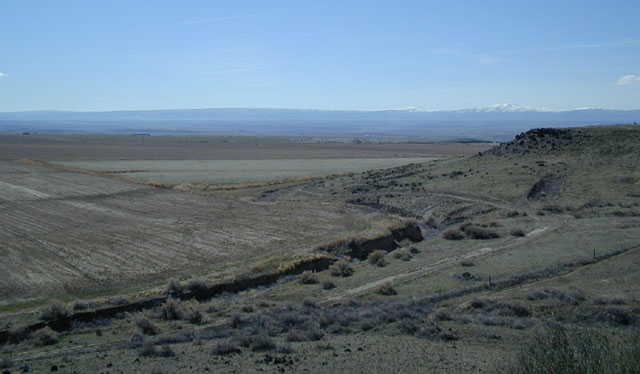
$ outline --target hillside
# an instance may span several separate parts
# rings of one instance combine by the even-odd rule
[[[170,283],[159,282],[144,293],[130,292],[122,305],[114,306],[114,298],[86,298],[69,305],[84,305],[78,312],[42,322],[41,307],[9,305],[2,314],[9,328],[3,333],[7,340],[3,356],[42,371],[53,367],[79,371],[204,372],[316,372],[320,373],[451,372],[511,373],[520,350],[545,344],[543,332],[551,326],[591,349],[589,336],[611,340],[613,348],[637,336],[640,285],[640,126],[622,125],[530,130],[507,142],[472,156],[448,158],[297,183],[231,189],[165,193],[177,207],[180,200],[226,202],[264,212],[257,219],[242,221],[237,240],[246,239],[243,233],[258,236],[248,228],[261,221],[277,226],[268,213],[280,207],[280,223],[293,232],[298,244],[303,242],[301,231],[314,230],[314,220],[323,225],[311,237],[315,244],[323,232],[341,233],[305,252],[309,257],[293,260],[279,256],[277,246],[270,246],[268,264],[250,269],[238,266],[224,275],[219,266]],[[43,345],[27,333],[19,336],[20,326],[39,330],[45,325],[56,328],[56,343]],[[637,352],[637,339],[630,350],[612,350],[610,355]],[[637,356],[629,359],[631,372],[638,368]],[[236,265],[251,252],[247,250],[237,254]],[[295,216],[305,216],[304,227],[295,224]],[[364,230],[374,223],[388,230]],[[359,215],[369,217],[365,222],[349,219]]]

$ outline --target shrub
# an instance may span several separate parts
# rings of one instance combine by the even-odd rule
[[[206,281],[201,279],[193,279],[195,280],[190,280],[187,285],[186,288],[189,292],[197,294],[206,292],[209,288],[209,287]]]
[[[443,310],[439,310],[441,311],[437,311],[434,315],[434,319],[437,321],[450,321],[454,320],[453,316],[452,316],[447,312]]]
[[[230,321],[230,326],[235,329],[241,327],[245,322],[242,317],[238,314],[235,314],[231,316]]]
[[[143,357],[151,357],[155,356],[156,352],[156,349],[152,342],[144,342],[139,352],[139,355]]]
[[[170,357],[175,356],[175,352],[171,349],[171,347],[167,345],[163,345],[158,351],[158,356],[161,357]]]
[[[13,367],[14,363],[13,362],[10,358],[6,357],[0,359],[0,369],[8,369],[12,367]]]
[[[373,265],[379,266],[380,267],[384,267],[387,263],[385,259],[387,252],[383,250],[376,250],[368,254],[368,262]]]
[[[532,326],[533,322],[526,320],[521,319],[490,315],[479,315],[474,317],[476,322],[487,326],[498,326],[510,328],[515,329],[525,329]]]
[[[517,217],[521,214],[519,213],[521,212],[513,210],[515,211],[511,211],[506,214],[506,217],[512,218],[513,217]],[[526,211],[525,214],[526,216]]]
[[[352,275],[353,275],[354,271],[352,267],[350,265],[348,261],[344,260],[340,260],[333,264],[330,269],[331,273],[331,275],[338,277],[348,277]]]
[[[176,300],[172,299],[168,299],[160,308],[160,318],[164,320],[179,320],[184,318],[185,313],[183,308],[181,304]]]
[[[317,275],[310,271],[306,271],[301,274],[299,278],[299,282],[302,284],[316,284],[319,282],[317,276]]]
[[[164,345],[160,348],[156,346],[150,342],[144,342],[138,354],[143,357],[170,357],[175,356],[175,352],[168,345]]]
[[[318,343],[315,348],[321,351],[331,351],[335,350],[334,346],[329,343]]]
[[[50,322],[63,320],[69,317],[71,313],[70,312],[65,305],[58,301],[54,301],[45,308],[41,313],[40,318],[45,321]]]
[[[187,314],[187,319],[190,323],[195,324],[199,324],[203,323],[205,319],[203,314],[200,310],[196,309],[191,309]]]
[[[511,231],[510,234],[515,237],[525,237],[526,235],[526,233],[521,229],[515,229]]]
[[[330,290],[336,288],[336,286],[334,282],[330,281],[324,281],[322,284],[322,288],[325,290]]]
[[[479,275],[468,272],[461,272],[463,273],[459,273],[453,274],[453,277],[463,281],[471,281],[478,282],[483,280],[483,277]]]
[[[550,289],[545,289],[542,291],[535,291],[527,295],[527,299],[532,301],[537,300],[541,300],[550,298],[554,298],[558,300],[568,302],[574,304],[578,304],[586,299],[584,295],[581,290],[575,289],[568,290]]]
[[[174,279],[171,279],[168,283],[166,288],[165,291],[166,295],[172,297],[180,297],[183,293],[183,287],[180,282]]]
[[[151,321],[146,318],[138,318],[135,323],[138,329],[145,335],[155,335],[158,333],[158,329]]]
[[[58,343],[59,339],[58,333],[57,333],[50,328],[46,327],[36,332],[33,336],[35,345],[39,346],[43,346],[52,345]]]
[[[523,345],[511,370],[511,374],[526,374],[559,373],[573,374],[584,373],[635,373],[640,372],[640,361],[638,357],[640,353],[640,335],[637,331],[630,337],[614,341],[609,340],[606,336],[592,330],[569,330],[555,324],[538,332],[531,343]]]
[[[306,308],[318,308],[318,306],[315,301],[309,299],[305,299],[304,301],[303,299],[303,306]]]
[[[409,250],[410,253],[414,255],[417,254],[419,254],[421,252],[418,248],[414,247],[410,247]]]
[[[540,300],[547,299],[550,295],[543,291],[536,291],[532,292],[527,295],[527,299],[531,301],[535,301]]]
[[[492,310],[492,312],[498,315],[508,317],[529,317],[531,314],[529,310],[525,307],[521,305],[515,304],[508,304],[498,303]]]
[[[135,332],[134,332],[130,338],[130,341],[133,346],[141,346],[145,341],[145,337],[141,332],[137,331]]]
[[[113,297],[108,300],[108,303],[112,305],[125,305],[129,303],[129,301],[126,297],[120,296],[116,296],[118,297]]]
[[[481,227],[473,225],[466,225],[462,229],[468,238],[476,240],[486,240],[498,238],[501,236],[497,232],[490,230],[485,229]]]
[[[466,267],[471,267],[476,266],[474,265],[476,264],[471,261],[462,261],[460,264],[461,266]]]
[[[276,348],[276,352],[282,354],[290,354],[294,352],[294,349],[289,345],[278,345]]]
[[[593,300],[593,303],[597,305],[622,305],[626,304],[626,300],[619,298],[597,298]]]
[[[631,313],[624,310],[620,308],[609,308],[604,311],[596,315],[596,320],[603,323],[614,326],[627,326],[633,324],[635,321],[635,316]]]
[[[405,320],[401,320],[398,324],[398,328],[403,334],[412,335],[416,334],[420,329],[420,324],[418,321],[410,319],[403,319]]]
[[[14,327],[16,328],[9,329],[8,332],[8,342],[12,344],[18,344],[30,338],[31,337],[31,333],[30,332],[27,328],[23,327]]]
[[[253,313],[254,311],[254,310],[253,306],[249,305],[244,305],[241,309],[242,312],[247,313]]]
[[[213,349],[212,354],[220,356],[235,354],[241,353],[241,349],[236,345],[230,342],[223,342],[215,345]]]
[[[405,261],[409,261],[413,258],[411,254],[406,251],[403,250],[399,250],[394,252],[393,257],[400,260]]]
[[[286,337],[287,341],[294,342],[315,341],[319,341],[324,337],[324,333],[316,327],[310,327],[312,328],[307,328],[303,330],[299,329],[290,330]]]
[[[389,296],[398,294],[397,293],[397,292],[393,286],[392,283],[388,282],[383,284],[378,288],[376,292],[381,295]]]
[[[262,351],[266,351],[275,350],[276,346],[272,339],[269,336],[260,334],[261,335],[255,335],[248,338],[250,349],[255,352]]]
[[[75,311],[80,311],[89,309],[91,306],[91,304],[87,302],[81,301],[75,301],[72,306],[72,309]]]
[[[465,236],[461,231],[454,229],[452,229],[447,231],[443,234],[443,238],[447,240],[462,240],[466,237]]]

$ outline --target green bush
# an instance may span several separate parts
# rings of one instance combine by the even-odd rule
[[[187,312],[187,318],[191,324],[201,324],[205,322],[205,319],[203,313],[198,309],[192,309],[188,311],[190,312]]]
[[[33,336],[34,340],[34,344],[38,346],[43,346],[52,345],[58,343],[59,339],[58,333],[57,333],[50,328],[46,327],[36,332]]]
[[[0,359],[0,369],[10,369],[14,365],[13,361],[9,358],[7,357],[3,357],[5,358]],[[4,372],[10,372],[8,370]]]
[[[368,254],[368,262],[373,265],[379,266],[380,267],[384,267],[387,263],[385,259],[387,252],[383,250],[376,250]]]
[[[510,234],[513,236],[518,237],[522,237],[526,236],[526,233],[521,229],[515,229],[510,232]]]
[[[393,286],[392,283],[388,282],[383,284],[378,288],[376,292],[379,294],[387,296],[395,295],[398,293],[397,292]]]
[[[213,355],[222,356],[241,353],[241,349],[236,345],[230,342],[222,342],[215,345],[212,352]]]
[[[413,257],[408,251],[404,250],[396,250],[398,251],[394,251],[393,256],[395,258],[404,261],[410,261]]]
[[[189,281],[186,287],[187,290],[192,293],[196,293],[197,294],[206,292],[209,288],[208,282],[202,279],[194,279]]]
[[[63,303],[57,301],[54,301],[45,308],[41,313],[40,318],[45,321],[50,322],[63,320],[69,317],[71,313]]]
[[[322,284],[322,288],[325,290],[330,290],[336,288],[336,286],[334,282],[330,281],[324,281]]]
[[[301,274],[299,278],[299,282],[302,284],[316,284],[319,282],[317,276],[317,275],[310,271],[306,271]]]
[[[19,326],[21,327],[16,327],[8,330],[8,343],[13,344],[18,344],[30,338],[31,336],[31,332],[25,327]]]
[[[462,240],[466,237],[465,236],[461,231],[453,229],[447,231],[443,234],[443,238],[447,240]]]
[[[501,236],[497,232],[473,225],[465,225],[462,229],[468,238],[478,240],[487,240],[499,238]]]
[[[352,275],[354,271],[347,260],[340,260],[333,264],[330,269],[331,275],[338,277],[348,277]]]
[[[145,318],[138,318],[135,323],[137,328],[139,329],[142,334],[147,335],[155,335],[158,333],[158,329],[149,319]]]
[[[184,318],[185,314],[184,308],[182,306],[178,301],[173,299],[168,299],[160,308],[160,319],[171,321],[169,320],[180,320]]]
[[[174,279],[171,279],[168,283],[166,288],[165,291],[166,295],[172,297],[179,297],[183,294],[184,289],[180,282]]]
[[[171,348],[171,347],[167,345],[163,345],[162,347],[156,347],[153,343],[149,342],[144,342],[138,354],[143,357],[170,357],[175,356],[175,352]]]

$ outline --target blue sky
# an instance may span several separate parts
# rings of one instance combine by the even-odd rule
[[[1,0],[0,5],[0,111],[43,110],[103,110],[226,107],[262,107],[340,109],[378,109],[393,108],[450,109],[508,103],[552,109],[584,107],[640,108],[640,26],[637,1],[567,0],[543,1],[348,1],[187,1],[130,1]]]

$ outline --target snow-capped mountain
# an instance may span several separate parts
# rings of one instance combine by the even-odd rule
[[[454,110],[457,112],[470,113],[501,113],[524,112],[545,112],[549,111],[542,108],[529,107],[512,104],[497,104],[484,107],[468,108],[458,110]]]

